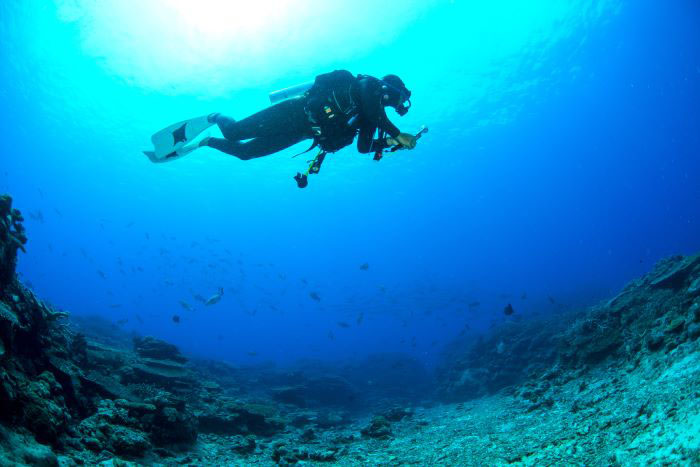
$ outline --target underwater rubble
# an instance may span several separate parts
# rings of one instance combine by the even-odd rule
[[[621,465],[655,464],[698,465],[700,458],[700,255],[664,259],[648,274],[629,283],[615,298],[588,309],[538,319],[507,321],[476,340],[461,336],[447,346],[435,376],[414,359],[402,354],[383,354],[341,365],[307,360],[282,369],[270,363],[244,367],[184,356],[177,347],[154,337],[134,335],[98,317],[70,316],[39,299],[14,276],[18,253],[27,243],[20,212],[13,208],[10,196],[0,198],[0,465],[316,465],[337,463],[343,465],[538,465],[542,464]]]

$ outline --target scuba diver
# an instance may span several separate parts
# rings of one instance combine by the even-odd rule
[[[344,69],[316,76],[313,84],[297,86],[303,91],[284,100],[241,120],[236,121],[219,113],[207,115],[207,122],[218,126],[224,138],[206,137],[200,141],[199,147],[207,146],[244,160],[270,155],[307,139],[313,139],[313,144],[305,153],[318,146],[320,150],[305,174],[298,173],[294,178],[301,189],[307,185],[307,175],[318,173],[326,154],[335,152],[351,144],[358,134],[357,148],[360,153],[375,153],[375,160],[379,160],[386,149],[414,149],[417,140],[426,129],[415,135],[401,132],[387,117],[384,107],[393,107],[400,116],[406,115],[411,105],[411,93],[399,77],[391,74],[380,79],[366,75],[353,75]]]

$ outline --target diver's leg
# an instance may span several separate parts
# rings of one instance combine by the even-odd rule
[[[308,132],[309,128],[308,119],[304,111],[303,99],[291,99],[266,108],[244,119],[238,121],[220,114],[213,114],[209,116],[210,121],[217,124],[225,138],[232,141],[237,141],[260,137],[277,137],[282,134]]]
[[[227,139],[217,138],[209,138],[202,144],[213,148],[243,160],[247,160],[265,156],[278,152],[304,140],[308,138],[305,134],[290,134],[278,135],[274,137],[258,137],[245,142],[233,141]]]

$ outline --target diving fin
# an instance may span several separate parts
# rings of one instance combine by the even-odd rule
[[[156,163],[167,162],[186,155],[198,148],[198,144],[187,144],[192,142],[203,132],[213,125],[205,115],[173,124],[155,133],[151,138],[154,147],[154,151],[144,151],[144,153],[152,162]]]

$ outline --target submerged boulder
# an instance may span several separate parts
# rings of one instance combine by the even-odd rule
[[[204,410],[198,412],[197,416],[200,432],[226,435],[245,434],[253,434],[261,436],[270,436],[282,431],[287,422],[279,416],[276,408],[263,404],[237,401],[229,399],[223,399],[215,406],[209,406]]]
[[[190,371],[185,365],[186,359],[175,345],[150,337],[137,337],[133,339],[135,352],[141,357],[126,369],[122,378],[122,383],[135,384],[144,383],[158,386],[172,392],[185,392],[191,390],[195,385],[195,381]]]
[[[386,439],[391,437],[391,426],[389,421],[385,417],[381,416],[375,416],[367,427],[361,430],[361,434],[365,437],[377,439]]]
[[[133,340],[135,352],[142,358],[157,361],[171,361],[183,364],[188,360],[180,352],[178,348],[174,345],[152,337],[148,336],[146,337],[135,337]]]

